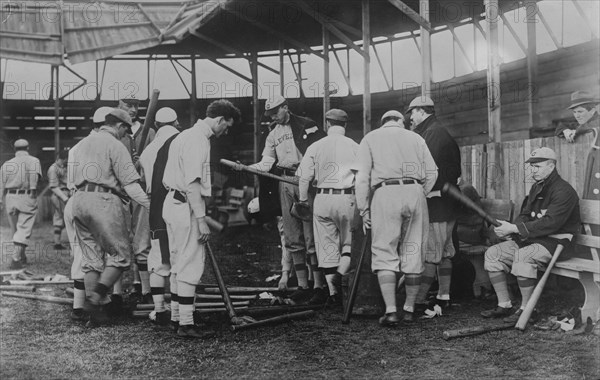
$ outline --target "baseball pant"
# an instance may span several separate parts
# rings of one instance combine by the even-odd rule
[[[374,191],[371,206],[372,250],[372,270],[375,272],[380,270],[401,271],[406,274],[421,274],[424,268],[424,259],[423,250],[427,240],[429,220],[426,200],[422,186],[417,184],[399,185],[384,186]]]
[[[205,262],[205,245],[199,242],[198,222],[194,216],[192,210],[187,202],[182,202],[174,198],[174,192],[171,190],[165,199],[163,207],[163,218],[166,223],[170,249],[171,251],[171,273],[176,276],[176,281],[184,282],[193,285],[199,284],[204,270]]]
[[[132,201],[132,220],[133,242],[133,250],[136,263],[147,263],[148,257],[151,247],[151,242],[149,220],[149,211],[139,204]]]
[[[282,267],[282,271],[291,272],[293,264],[293,260],[290,253],[286,248],[285,243],[285,237],[283,223],[283,219],[280,215],[277,218],[277,226],[281,241],[282,253],[281,263]]]
[[[525,278],[537,279],[537,274],[538,268],[550,262],[552,255],[545,247],[539,244],[533,244],[520,248],[516,242],[509,240],[492,246],[486,250],[485,254],[484,269],[489,272],[497,272],[501,271]]]
[[[32,232],[36,214],[38,207],[37,202],[37,198],[31,198],[31,196],[27,194],[8,194],[7,192],[5,200],[6,209],[11,230],[13,233],[13,242],[18,244],[27,245]]]
[[[130,260],[132,249],[127,223],[128,219],[121,200],[118,196],[111,193],[77,191],[73,197],[73,214],[77,239],[81,243],[82,253],[82,270],[86,273],[90,271],[102,272],[105,266],[127,269],[130,265]]]
[[[315,239],[315,244],[319,267],[324,268],[333,268],[339,265],[340,258],[342,253],[351,253],[352,234],[351,230],[357,215],[356,199],[354,194],[317,194],[315,198],[313,210],[313,223]]]
[[[73,215],[73,198],[69,198],[64,207],[64,217],[65,227],[71,249],[72,262],[71,271],[71,279],[83,281],[84,275],[82,268],[82,255],[81,244],[78,240],[76,232],[76,227]]]
[[[439,264],[443,258],[452,258],[455,254],[455,249],[452,240],[452,231],[456,220],[446,222],[435,222],[429,223],[429,229],[427,243],[425,247],[425,262],[435,264]]]
[[[168,277],[171,271],[171,267],[170,263],[166,264],[162,262],[162,255],[161,250],[160,243],[159,239],[151,239],[151,246],[147,261],[148,267],[148,272],[156,274],[163,277]]]
[[[307,252],[307,254],[314,254],[315,250],[314,237],[313,233],[312,222],[306,222],[291,216],[290,209],[294,201],[298,201],[299,193],[298,186],[283,182],[280,182],[279,188],[280,194],[280,199],[286,248],[293,257],[295,252]],[[303,263],[294,262],[295,265]],[[313,201],[309,196],[309,202]]]
[[[53,227],[60,229],[66,228],[65,227],[64,214],[65,202],[61,200],[58,196],[53,193],[51,196],[51,200],[53,207]]]

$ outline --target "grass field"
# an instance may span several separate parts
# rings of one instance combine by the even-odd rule
[[[127,379],[164,378],[390,378],[445,379],[600,379],[600,337],[593,335],[574,335],[558,332],[543,332],[530,328],[524,333],[510,330],[448,341],[442,339],[443,330],[494,323],[480,318],[479,311],[495,306],[493,301],[465,300],[454,306],[449,315],[393,329],[381,329],[374,318],[354,318],[349,325],[341,325],[341,314],[330,311],[319,312],[315,318],[233,333],[228,330],[227,318],[213,319],[207,328],[216,331],[216,338],[204,341],[178,340],[172,333],[155,330],[149,321],[123,318],[110,327],[89,328],[69,320],[69,307],[22,299],[0,297],[0,379],[107,378]],[[278,271],[277,235],[256,226],[233,229],[212,242],[228,284],[266,286],[265,278]],[[28,256],[34,273],[69,274],[69,253],[51,250],[51,225],[36,226]],[[560,280],[544,293],[540,306],[545,315],[555,315],[581,302],[582,290],[574,286],[570,291],[562,290]],[[8,228],[2,224],[2,270],[6,269],[10,251]],[[55,295],[64,296],[64,286],[55,286]],[[202,280],[214,282],[209,269]]]

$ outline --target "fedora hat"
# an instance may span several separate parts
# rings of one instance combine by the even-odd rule
[[[571,94],[571,105],[567,108],[572,109],[584,104],[596,104],[600,102],[600,100],[587,91],[576,91]]]

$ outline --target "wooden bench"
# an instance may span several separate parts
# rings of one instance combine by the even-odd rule
[[[475,279],[473,285],[473,292],[476,297],[480,296],[482,287],[491,291],[492,287],[488,274],[484,269],[484,254],[488,247],[487,245],[473,245],[462,242],[459,242],[459,248],[460,252],[466,255],[473,266],[475,270]],[[512,221],[514,214],[514,202],[509,200],[489,199],[485,198],[481,200],[483,210],[496,219],[503,220]]]
[[[223,201],[222,198],[223,194],[215,194],[217,202],[217,209],[219,213],[219,221],[226,226],[236,226],[248,224],[248,219],[247,217],[248,213],[246,209],[247,205],[246,189],[238,189],[232,188],[225,191],[225,197]]]
[[[585,292],[585,301],[581,311],[582,321],[585,322],[590,318],[593,323],[597,322],[600,317],[600,261],[599,257],[600,243],[600,236],[597,235],[600,228],[600,201],[592,200],[580,200],[580,207],[582,226],[582,232],[573,238],[574,243],[580,247],[575,247],[575,256],[563,261],[558,261],[550,273],[579,280],[583,287]]]

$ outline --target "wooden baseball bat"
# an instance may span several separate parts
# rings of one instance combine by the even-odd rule
[[[363,265],[367,251],[370,247],[371,234],[371,230],[368,229],[364,238],[362,248],[357,265],[352,284],[344,312],[342,320],[342,324],[348,324],[350,319],[354,304],[358,288],[358,285],[360,277],[361,269]]]
[[[237,167],[241,165],[242,170],[250,173],[268,178],[298,186],[299,184],[298,180],[290,178],[280,176],[270,173],[261,171],[242,164],[237,163],[226,159],[221,159],[220,162],[222,164],[233,168]]]
[[[140,143],[137,149],[137,154],[141,155],[145,147],[145,143],[150,129],[154,124],[155,120],[155,116],[158,108],[158,101],[160,90],[154,89],[151,97],[149,103],[146,113],[146,117],[142,129],[142,133],[140,139]]]
[[[19,293],[2,291],[0,294],[4,296],[19,298],[23,298],[42,301],[46,302],[53,303],[68,305],[73,305],[73,299],[52,296],[34,295],[35,294]]]
[[[279,293],[283,291],[277,288],[273,287],[233,287],[229,286],[231,287],[227,287],[228,292],[232,294],[253,294],[265,292],[275,293]],[[203,292],[211,294],[216,294],[220,292],[220,290],[217,286],[217,288],[204,288]],[[286,290],[290,292],[297,290],[297,288],[295,287],[291,287]]]
[[[218,308],[223,309],[224,305],[223,303],[215,302],[200,302],[202,303],[195,302],[195,308],[202,309],[209,309]],[[154,310],[154,304],[137,304],[136,307],[137,310]],[[250,301],[241,301],[237,302],[232,302],[233,307],[244,306],[249,306]]]
[[[32,292],[36,289],[35,288],[34,286],[16,285],[0,285],[0,290],[9,291],[21,291]]]
[[[221,232],[224,228],[223,224],[215,220],[209,216],[205,216],[205,220],[209,228],[213,231],[217,233]]]
[[[224,279],[220,270],[217,263],[216,258],[208,242],[205,243],[206,250],[211,262],[213,269],[215,277],[219,286],[218,285],[226,309],[230,318],[232,319],[237,317],[236,313],[229,295]]]
[[[449,183],[445,183],[441,191],[446,194],[452,198],[458,201],[475,212],[489,223],[497,227],[501,225],[498,221],[487,213],[478,205],[465,195],[461,193],[459,189]]]
[[[233,331],[237,331],[256,327],[264,325],[278,323],[287,321],[300,319],[314,316],[315,312],[314,310],[303,311],[294,313],[286,314],[250,323],[236,325],[232,325],[231,328]]]
[[[7,282],[11,285],[72,285],[74,281],[70,280],[53,281],[35,280],[8,280]]]
[[[502,324],[503,325],[480,326],[451,330],[447,330],[443,332],[443,339],[448,340],[456,338],[463,337],[479,335],[490,332],[494,331],[498,331],[512,329],[513,327],[512,325]]]
[[[515,326],[514,327],[519,330],[524,331],[536,305],[543,291],[543,289],[552,269],[556,262],[564,247],[561,243],[556,248],[551,260],[542,277],[537,284],[532,294],[519,318]]]

